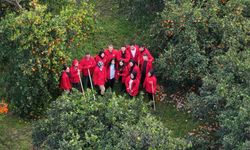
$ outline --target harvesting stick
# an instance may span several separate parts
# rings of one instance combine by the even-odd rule
[[[92,91],[94,99],[95,100],[96,100],[95,96],[94,91],[92,80],[92,78],[89,70],[88,68],[88,73],[90,81]]]
[[[80,74],[80,71],[78,69],[78,74],[80,79],[80,83],[82,91],[83,96],[84,95],[84,91],[82,82]]]
[[[152,94],[153,100],[154,112],[156,109],[155,100],[153,92],[154,87],[152,82],[151,86],[152,84]]]

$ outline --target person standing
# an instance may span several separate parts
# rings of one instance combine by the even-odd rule
[[[109,88],[110,87],[113,92],[114,86],[114,85],[116,77],[117,72],[116,67],[116,59],[114,58],[112,59],[111,60],[108,66],[107,67],[107,82],[106,86],[107,84],[106,88]]]
[[[151,100],[153,100],[153,95],[156,93],[157,79],[154,73],[154,71],[152,68],[148,73],[143,84],[143,86],[145,90],[148,95],[148,98]]]
[[[129,62],[128,66],[129,74],[133,73],[131,72],[136,72],[137,74],[137,78],[140,82],[141,75],[139,67],[137,65],[135,60],[133,59],[132,58]]]
[[[60,89],[68,93],[69,93],[72,87],[70,82],[69,75],[70,70],[69,67],[68,67],[65,65],[63,65],[63,70],[60,78],[59,87]]]
[[[90,76],[92,76],[94,68],[96,65],[95,59],[89,54],[91,53],[86,53],[86,55],[82,58],[80,62],[80,66],[82,74],[82,80],[84,88],[85,91],[87,88],[91,88],[91,86],[89,74],[90,72]]]
[[[143,60],[143,56],[146,54],[148,57],[148,61],[153,62],[154,62],[154,58],[151,54],[149,50],[148,50],[144,45],[140,46],[139,50],[140,54],[139,63],[140,65]]]
[[[128,64],[128,63],[130,59],[130,55],[128,51],[127,53],[126,47],[120,47],[122,48],[118,51],[117,56],[118,63],[120,60],[124,60],[122,61],[126,64]]]
[[[97,85],[98,91],[98,92],[100,95],[104,95],[105,91],[105,84],[107,80],[107,76],[106,69],[104,66],[103,62],[99,61],[97,64],[97,65],[94,70],[93,75],[93,82],[96,87]]]
[[[105,67],[106,65],[107,67],[107,57],[106,59],[104,51],[101,50],[98,55],[95,56],[95,61],[97,62],[102,61]]]
[[[109,64],[112,59],[117,57],[117,50],[114,49],[112,44],[111,44],[107,47],[109,48],[104,51],[107,61],[107,64]]]
[[[148,56],[145,52],[142,58],[141,67],[140,65],[141,75],[141,82],[143,85],[146,76],[149,71],[153,68],[152,65],[151,59],[150,61],[148,57]]]
[[[136,76],[137,76],[137,74],[134,70],[130,75],[130,76],[127,77],[125,83],[127,93],[131,96],[129,97],[134,97],[138,95],[139,89],[139,81]]]
[[[128,51],[130,56],[130,59],[136,60],[134,61],[138,64],[140,56],[139,47],[138,45],[133,45],[135,44],[131,45],[132,46],[128,47]]]
[[[77,59],[74,59],[72,63],[72,66],[70,68],[70,81],[72,85],[72,87],[78,89],[80,91],[81,91],[80,88],[80,73],[79,64]]]
[[[118,62],[117,73],[117,77],[116,77],[119,82],[120,82],[121,86],[121,88],[120,86],[122,92],[125,92],[126,90],[125,86],[125,82],[126,78],[129,74],[128,68],[125,64],[123,60],[121,60]]]

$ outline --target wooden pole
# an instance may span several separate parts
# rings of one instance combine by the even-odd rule
[[[152,92],[153,102],[154,112],[156,110],[155,97],[154,99],[153,89],[154,91],[153,83],[151,84],[152,86]]]
[[[80,70],[78,70],[78,74],[80,79],[80,83],[82,91],[83,96],[84,95],[84,91],[82,82],[80,72]]]
[[[95,96],[94,91],[92,80],[91,73],[90,75],[90,70],[88,68],[88,73],[90,81],[92,91],[94,99],[95,100],[96,100]]]

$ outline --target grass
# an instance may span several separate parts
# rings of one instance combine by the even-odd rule
[[[0,141],[0,150],[27,150],[32,149],[31,126],[31,124],[26,122],[23,120],[11,115],[3,115],[5,116],[0,116],[0,134],[1,132]]]
[[[135,41],[133,40],[138,39],[138,36],[136,31],[138,30],[134,23],[127,20],[125,16],[119,15],[117,15],[117,7],[115,3],[113,4],[108,3],[109,1],[98,0],[94,2],[96,6],[97,15],[96,18],[96,24],[97,32],[92,35],[83,45],[73,53],[73,58],[80,58],[85,55],[84,54],[85,52],[89,52],[93,55],[97,55],[99,51],[107,48],[109,44],[113,44],[114,48],[116,49],[120,49],[120,47]]]
[[[191,115],[183,111],[178,111],[175,106],[174,106],[171,104],[163,102],[157,102],[156,105],[156,112],[152,111],[152,114],[161,121],[166,128],[170,129],[175,137],[185,137],[188,133],[189,132],[196,128],[200,125],[200,122],[193,120]]]

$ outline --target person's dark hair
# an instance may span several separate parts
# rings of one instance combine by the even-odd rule
[[[119,60],[118,65],[119,66],[120,66],[120,62],[123,62],[123,66],[125,66],[125,64],[124,60]]]
[[[64,63],[62,69],[65,71],[67,69],[67,65],[65,64]]]
[[[108,66],[111,66],[113,60],[114,60],[116,64],[116,59],[114,58],[112,58],[109,63]]]
[[[152,77],[153,75],[154,77],[155,73],[154,69],[152,69],[149,71]]]
[[[145,45],[142,45],[139,47],[144,48],[145,48]]]
[[[129,63],[130,62],[134,63],[133,64],[133,66],[136,65],[136,61],[134,59],[130,59]]]
[[[123,70],[125,67],[125,62],[123,60],[119,60],[118,65],[118,70]],[[120,62],[123,62],[123,65],[121,67]]]
[[[136,79],[137,73],[136,71],[132,71],[131,75],[132,73],[134,76],[134,78],[132,80]]]
[[[90,53],[89,52],[85,52],[85,55],[90,55]]]
[[[136,64],[136,61],[134,59],[130,59],[130,61],[128,61],[133,63],[133,65],[134,66],[130,67],[130,72],[131,74]]]
[[[102,57],[101,56],[104,52],[105,51],[101,50],[98,55],[101,59]]]

